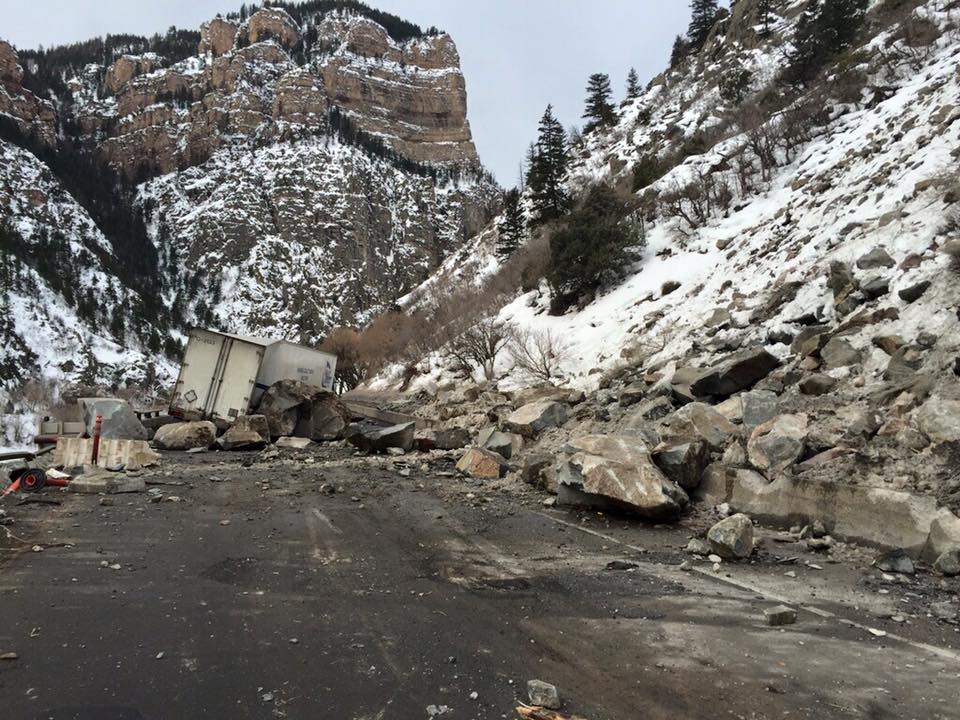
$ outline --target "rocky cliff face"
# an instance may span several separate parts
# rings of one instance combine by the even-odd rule
[[[22,166],[38,140],[56,155],[40,198],[35,182],[21,173],[0,185],[0,223],[28,245],[40,229],[55,230],[64,206],[80,214],[87,200],[69,197],[85,185],[73,168],[72,153],[108,166],[136,192],[128,229],[121,223],[89,240],[96,228],[67,227],[64,238],[74,257],[61,253],[57,261],[67,265],[87,245],[104,275],[125,262],[114,251],[139,224],[158,259],[149,282],[114,278],[114,294],[127,328],[140,322],[132,314],[139,291],[158,296],[164,309],[156,325],[137,335],[140,348],[157,328],[162,336],[149,344],[171,347],[187,324],[212,324],[247,333],[276,334],[294,340],[317,343],[334,324],[362,322],[411,289],[489,220],[498,203],[499,190],[480,165],[467,120],[466,89],[453,39],[444,34],[425,34],[407,23],[399,34],[362,15],[306,8],[294,17],[278,7],[259,10],[249,17],[218,17],[202,25],[195,49],[178,44],[134,39],[124,44],[26,54],[25,62],[9,44],[0,42],[0,110],[17,126],[6,135],[8,153]],[[106,358],[107,338],[80,346]],[[111,306],[96,322],[115,325]],[[52,374],[69,381],[71,369]]]
[[[9,43],[0,40],[0,113],[9,117],[26,133],[36,135],[45,145],[54,146],[56,141],[56,123],[54,107],[49,101],[40,99],[33,93],[23,87],[23,68],[19,65],[17,53]]]
[[[268,8],[256,12],[241,25],[219,18],[203,25],[197,55],[165,68],[157,55],[121,56],[107,69],[102,91],[77,112],[89,136],[105,136],[98,149],[111,164],[131,177],[155,176],[202,163],[221,147],[252,140],[262,145],[296,135],[323,133],[328,129],[331,110],[341,113],[357,128],[413,162],[436,165],[477,166],[478,160],[467,119],[466,89],[454,43],[447,34],[395,42],[379,24],[365,18],[339,15],[312,18],[303,29],[282,9]]]

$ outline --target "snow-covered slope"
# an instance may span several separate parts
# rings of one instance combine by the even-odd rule
[[[466,88],[453,38],[360,5],[316,2],[287,7],[248,8],[204,24],[198,31],[174,29],[151,38],[123,35],[31,52],[0,40],[0,220],[6,224],[0,256],[6,295],[0,377],[15,395],[28,380],[60,389],[67,384],[168,388],[185,329],[196,324],[317,344],[334,325],[363,323],[421,282],[435,267],[486,224],[499,202],[499,188],[479,163],[467,118]]]
[[[646,220],[647,246],[642,260],[623,282],[583,308],[559,317],[549,316],[549,289],[522,295],[498,312],[500,318],[528,328],[549,329],[566,347],[562,367],[570,384],[594,389],[605,372],[641,355],[648,366],[708,362],[714,353],[760,343],[785,356],[790,348],[776,341],[794,336],[803,325],[791,321],[810,314],[823,323],[841,322],[854,313],[890,308],[881,320],[865,324],[848,339],[866,354],[866,371],[877,372],[888,358],[870,342],[873,336],[897,334],[912,343],[923,331],[943,338],[936,355],[944,365],[956,353],[958,285],[945,268],[950,260],[935,250],[948,238],[942,233],[951,183],[955,183],[960,139],[960,49],[956,10],[945,0],[929,0],[897,22],[882,28],[865,46],[849,56],[851,68],[832,77],[819,101],[829,119],[786,134],[778,128],[797,120],[809,97],[758,124],[752,114],[722,101],[716,86],[725,69],[736,63],[752,69],[751,91],[761,92],[783,65],[797,3],[774,4],[782,12],[771,38],[757,45],[719,36],[703,55],[655,79],[642,97],[623,109],[617,127],[588,137],[584,154],[570,173],[569,186],[576,193],[595,181],[630,188],[633,168],[646,157],[670,158],[692,140],[714,131],[718,140],[707,151],[691,154],[650,186],[635,190],[632,201]],[[851,265],[877,247],[887,250],[896,266],[854,270],[861,287],[878,278],[889,281],[889,290],[854,307],[837,309],[826,281],[832,260]],[[466,265],[445,267],[444,274],[472,281],[496,271],[495,230],[478,237]],[[711,188],[729,187],[729,202],[716,201],[700,221],[690,201],[682,207],[693,224],[671,211],[686,189],[704,190],[704,177]],[[764,168],[755,152],[756,140],[766,131],[776,139],[772,166]],[[933,30],[922,45],[906,38],[905,26],[920,23]],[[908,303],[898,293],[928,280],[933,284],[920,300]],[[443,360],[436,355],[423,381],[443,378]],[[509,357],[503,356],[499,370],[511,381]],[[664,294],[667,281],[680,288]]]
[[[221,325],[248,334],[282,337],[308,343],[318,343],[332,326],[366,321],[425,277],[483,223],[485,206],[493,209],[498,195],[489,184],[471,179],[443,181],[409,172],[333,138],[311,138],[292,143],[220,151],[204,165],[152,180],[141,192],[171,287],[191,283],[198,272],[202,277],[194,304],[204,302]]]
[[[5,227],[5,245],[0,257],[0,402],[17,407],[23,398],[23,381],[31,380],[34,390],[55,400],[60,390],[71,384],[111,387],[138,385],[146,391],[172,382],[174,365],[160,353],[147,349],[143,340],[156,331],[136,318],[135,309],[143,303],[138,293],[120,282],[110,265],[116,263],[109,243],[84,208],[59,183],[47,167],[29,152],[0,140],[0,226]]]

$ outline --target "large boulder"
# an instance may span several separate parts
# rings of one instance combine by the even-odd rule
[[[684,489],[689,491],[697,488],[700,484],[704,471],[710,460],[710,452],[707,443],[701,439],[687,442],[668,442],[662,443],[654,449],[653,454],[654,462],[667,477]]]
[[[487,428],[479,433],[477,444],[482,448],[496,453],[505,459],[509,460],[522,450],[524,442],[523,437],[514,433],[506,433],[497,431],[496,428]]]
[[[944,575],[951,577],[960,575],[960,547],[952,547],[944,551],[939,555],[934,563],[934,569]]]
[[[648,518],[671,518],[677,516],[689,499],[682,488],[665,476],[653,461],[645,445],[638,438],[623,436],[588,436],[570,442],[564,449],[566,454],[557,465],[558,488],[560,503],[627,509]]]
[[[804,327],[795,337],[791,345],[791,351],[802,358],[819,353],[822,347],[830,340],[831,336],[829,327],[822,325],[815,325]]]
[[[891,268],[896,265],[895,260],[881,247],[876,247],[858,259],[856,263],[858,268],[864,270],[868,269]]]
[[[763,348],[753,348],[733,354],[714,366],[700,372],[690,383],[691,392],[698,397],[711,396],[727,397],[743,390],[749,389],[780,365],[780,361]]]
[[[720,521],[710,528],[706,537],[712,550],[722,557],[729,559],[742,559],[750,556],[754,548],[753,527],[751,519],[745,514],[739,513]]]
[[[780,414],[780,398],[774,391],[757,389],[744,393],[740,396],[742,405],[742,424],[747,427],[755,427],[767,422]]]
[[[784,474],[772,481],[751,470],[737,470],[718,474],[710,484],[710,502],[727,502],[734,511],[746,513],[758,521],[784,527],[822,522],[832,537],[884,549],[904,548],[913,557],[925,557],[932,561],[947,549],[960,543],[960,522],[947,508],[937,508],[937,498],[885,488],[855,485],[839,474],[823,481],[791,477]]]
[[[181,451],[210,447],[216,442],[216,427],[211,421],[198,421],[166,425],[159,428],[156,432],[153,441],[156,446],[164,450]]]
[[[905,288],[899,292],[899,297],[907,303],[913,303],[925,294],[932,284],[928,279]]]
[[[803,455],[808,434],[808,417],[802,414],[782,415],[756,428],[749,438],[747,445],[748,458],[753,466],[774,475],[795,464]]]
[[[293,380],[282,380],[271,386],[260,399],[258,413],[266,417],[271,437],[294,436],[307,438],[317,441],[330,441],[344,438],[352,417],[345,404],[334,394],[317,387]]]
[[[540,400],[551,400],[571,405],[582,403],[585,397],[584,392],[557,387],[551,384],[545,384],[528,388],[524,388],[509,394],[515,409]]]
[[[838,337],[833,337],[820,349],[820,354],[826,368],[830,369],[843,367],[856,364],[860,362],[861,358],[860,352],[856,349],[845,339]]]
[[[367,452],[382,452],[392,448],[398,448],[408,452],[414,445],[416,422],[411,422],[383,428],[364,424],[357,424],[351,425],[347,433],[347,440],[356,447]]]
[[[799,383],[798,388],[802,394],[810,396],[819,396],[824,395],[832,391],[837,384],[837,380],[827,375],[816,373],[805,378]]]
[[[922,432],[933,442],[952,442],[960,440],[960,401],[945,398],[936,394],[930,398],[919,408],[914,412],[914,416]]]
[[[502,456],[491,451],[480,448],[471,448],[461,457],[456,466],[457,470],[467,476],[478,479],[497,479],[506,474],[507,466]]]
[[[263,448],[270,440],[271,435],[266,417],[262,415],[242,415],[237,418],[233,424],[217,441],[217,445],[224,450],[251,450]]]
[[[433,441],[436,448],[442,450],[450,450],[459,449],[470,445],[473,440],[473,432],[467,428],[459,427],[452,427],[450,428],[433,430]]]
[[[703,403],[696,402],[686,405],[665,419],[660,432],[661,439],[665,441],[670,440],[690,441],[700,439],[704,440],[712,450],[722,450],[730,437],[738,433],[738,427],[712,407]]]
[[[523,406],[511,413],[504,424],[505,429],[518,434],[526,438],[533,439],[546,429],[562,426],[568,418],[568,409],[566,405],[549,399],[543,399]]]
[[[84,398],[79,401],[83,409],[87,435],[93,438],[95,431],[96,419],[99,415],[102,419],[100,433],[101,439],[148,440],[148,431],[140,421],[127,401],[115,398]]]
[[[554,462],[554,455],[547,453],[530,453],[525,456],[520,471],[520,475],[523,481],[529,484],[543,488],[556,493],[555,482],[552,487],[548,486],[548,479],[546,476],[555,476],[555,472],[545,472],[553,468]]]

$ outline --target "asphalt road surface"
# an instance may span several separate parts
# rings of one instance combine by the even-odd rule
[[[17,659],[0,660],[0,717],[7,719],[122,720],[288,718],[354,720],[512,719],[530,678],[554,683],[565,700],[564,713],[596,720],[715,718],[960,718],[960,659],[956,629],[910,610],[930,592],[950,592],[943,584],[882,583],[864,568],[812,562],[804,553],[767,544],[753,564],[681,571],[682,548],[695,527],[653,527],[626,519],[541,508],[541,496],[486,491],[483,485],[444,475],[450,464],[392,466],[389,460],[348,459],[345,451],[292,458],[289,451],[279,459],[223,454],[164,456],[164,466],[149,476],[165,499],[153,503],[147,494],[101,497],[50,491],[60,505],[3,505],[16,519],[0,556],[0,653],[16,653]],[[762,613],[780,598],[805,606],[795,626],[766,628]],[[797,577],[784,577],[783,555],[790,555]],[[908,622],[889,619],[902,607]]]

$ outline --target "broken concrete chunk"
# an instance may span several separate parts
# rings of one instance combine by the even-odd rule
[[[285,448],[299,450],[307,449],[314,442],[308,438],[288,437],[279,437],[274,445],[279,448]]]
[[[145,480],[141,477],[133,477],[120,473],[111,472],[96,468],[88,468],[80,475],[72,480],[68,485],[69,491],[84,494],[120,494],[145,492],[146,488]]]
[[[153,441],[156,446],[164,450],[177,451],[184,451],[196,448],[209,448],[216,442],[216,426],[210,421],[198,421],[165,425],[157,430]]]
[[[748,440],[747,451],[750,463],[755,467],[774,475],[796,463],[802,456],[805,448],[808,431],[808,417],[802,414],[782,415],[756,428]]]
[[[773,627],[780,627],[794,624],[797,620],[797,611],[793,608],[782,605],[764,610],[764,617],[767,625]]]
[[[496,479],[506,475],[507,466],[503,458],[496,453],[480,448],[471,448],[461,457],[456,466],[457,470],[467,476],[478,479]]]
[[[567,421],[568,413],[567,406],[552,400],[547,399],[533,402],[522,407],[510,414],[504,425],[505,430],[517,433],[526,438],[533,439],[545,430],[561,426]]]
[[[369,452],[384,452],[391,448],[399,448],[407,452],[413,448],[416,423],[411,422],[383,428],[364,424],[355,424],[348,427],[347,440],[358,449]]]
[[[86,434],[90,437],[94,437],[97,415],[102,418],[100,433],[100,437],[105,439],[148,440],[148,431],[140,421],[127,401],[115,398],[81,398],[79,402],[83,409]]]
[[[570,442],[565,449],[571,455],[557,465],[558,487],[561,503],[568,504],[628,509],[646,517],[657,518],[675,517],[689,500],[686,493],[657,468],[644,445],[638,438],[623,436],[589,436]]]
[[[753,534],[753,525],[751,519],[742,512],[722,520],[711,527],[707,534],[707,538],[712,550],[724,558],[731,559],[741,559],[749,557],[752,553],[754,545]]]
[[[558,691],[554,685],[538,680],[530,680],[527,684],[528,697],[531,705],[544,708],[556,710],[561,707],[561,703]]]
[[[711,396],[727,397],[736,393],[750,388],[780,365],[780,361],[763,348],[755,348],[739,352],[726,358],[718,364],[699,373],[690,384],[691,391],[698,397]]]

